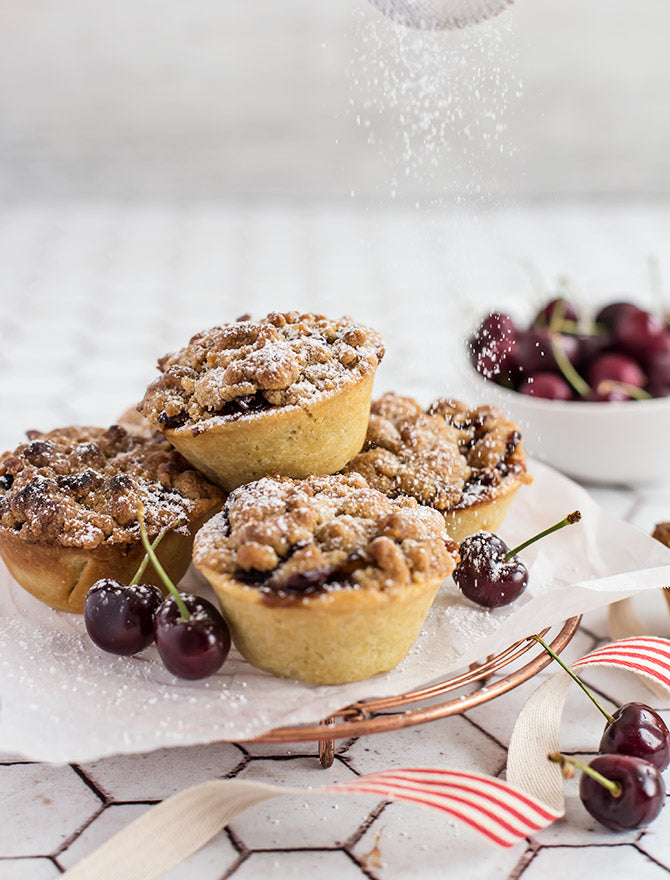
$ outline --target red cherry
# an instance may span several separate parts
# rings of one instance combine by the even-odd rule
[[[623,351],[641,360],[650,356],[653,352],[663,350],[666,325],[664,319],[657,315],[640,309],[625,311],[616,323],[614,332],[616,341]]]
[[[619,794],[615,796],[602,784],[584,773],[580,780],[580,798],[586,809],[598,822],[616,831],[634,829],[647,825],[657,817],[664,805],[666,794],[662,777],[654,765],[646,761],[626,755],[613,754],[596,757],[587,766],[618,786]]]
[[[519,368],[524,375],[554,370],[560,371],[554,354],[552,344],[559,346],[566,358],[573,364],[578,360],[579,352],[579,342],[573,335],[556,333],[545,329],[532,329],[519,336],[516,349],[515,355]]]
[[[628,312],[634,311],[638,311],[639,307],[628,301],[617,301],[609,304],[601,308],[595,316],[595,322],[599,324],[603,324],[613,331],[616,325],[622,316]]]
[[[224,662],[230,649],[230,634],[226,623],[217,609],[209,602],[201,597],[179,593],[191,616],[184,621],[175,598],[171,596],[164,600],[156,615],[154,629],[156,643],[161,659],[168,670],[178,677],[191,680],[203,678],[214,674]]]
[[[592,363],[587,376],[589,384],[597,389],[601,382],[609,380],[642,388],[646,382],[646,377],[639,364],[631,358],[622,354],[612,352],[601,355]]]
[[[156,586],[136,584],[125,586],[114,580],[106,578],[98,581],[90,588],[85,599],[84,614],[85,625],[90,638],[101,650],[119,655],[130,656],[146,648],[154,639],[154,619],[158,608],[163,600],[162,592]]]
[[[561,400],[565,401],[574,399],[573,391],[566,381],[557,374],[546,372],[537,372],[528,377],[521,382],[517,389],[520,393],[532,396],[555,400]]]
[[[488,315],[482,322],[470,342],[472,354],[472,362],[478,372],[487,378],[509,380],[515,367],[515,354],[517,342],[518,331],[512,319],[507,315],[495,312]]]
[[[604,754],[624,754],[640,758],[651,763],[661,772],[670,765],[670,731],[661,716],[647,705],[634,702],[625,704],[612,714],[613,722],[606,725],[599,746],[599,753]]]
[[[575,322],[579,320],[579,313],[576,307],[570,302],[564,298],[560,297],[551,300],[538,312],[532,323],[532,327],[545,327],[549,326],[556,310],[560,305],[563,311],[561,319]]]
[[[454,581],[467,598],[479,605],[488,608],[505,606],[514,601],[526,588],[528,581],[528,571],[524,564],[515,556],[509,560],[505,558],[510,549],[503,540],[492,533],[481,531],[465,538],[460,547],[460,561],[453,574]]]

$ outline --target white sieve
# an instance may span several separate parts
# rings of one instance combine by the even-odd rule
[[[384,14],[396,22],[415,29],[432,30],[456,29],[479,23],[498,14],[512,4],[513,0],[369,0],[372,4]]]

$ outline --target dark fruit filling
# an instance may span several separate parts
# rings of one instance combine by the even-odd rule
[[[188,413],[184,411],[172,416],[168,416],[166,412],[164,411],[158,415],[158,421],[163,428],[168,429],[175,429],[182,426],[188,419]]]
[[[14,481],[14,475],[7,473],[0,476],[0,491],[5,492],[10,490],[12,486]]]
[[[259,588],[264,601],[270,604],[289,604],[303,597],[329,591],[329,589],[346,587],[354,589],[356,585],[352,576],[355,571],[371,563],[362,553],[353,552],[341,566],[324,566],[319,568],[295,572],[282,581],[278,576],[279,567],[268,571],[248,570],[240,570],[235,573],[235,579],[243,584]],[[292,551],[302,547],[292,547]]]
[[[223,408],[215,414],[226,417],[237,417],[271,408],[271,404],[266,399],[261,391],[257,391],[255,394],[245,395],[236,398],[226,403]]]

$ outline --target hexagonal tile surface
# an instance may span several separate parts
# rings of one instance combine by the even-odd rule
[[[506,851],[484,841],[473,831],[457,824],[445,814],[404,804],[394,803],[387,806],[352,849],[354,856],[380,880],[403,880],[410,877],[422,880],[451,876],[456,877],[467,876],[469,880],[502,880],[512,871],[527,847],[525,840]],[[475,850],[478,857],[472,858]]]
[[[667,880],[668,876],[666,871],[633,846],[615,844],[611,846],[584,847],[549,847],[541,849],[522,873],[523,880],[545,880],[549,877],[556,878],[596,876],[596,870],[600,876],[607,876],[610,870],[610,876],[630,880]]]
[[[637,846],[663,865],[670,871],[670,836],[669,832],[670,822],[670,816],[666,815],[670,810],[667,799],[665,808],[658,820],[646,828],[640,836]],[[666,789],[668,786],[668,775],[666,771]]]
[[[162,749],[147,754],[123,755],[86,764],[80,766],[83,772],[113,801],[159,800],[199,782],[225,777],[243,763],[245,758],[241,750],[229,743],[216,743],[197,747]]]
[[[390,767],[419,766],[451,767],[463,770],[474,770],[495,775],[504,767],[506,760],[505,751],[463,717],[452,716],[422,725],[407,728],[389,733],[360,738],[345,753],[346,759],[357,772],[363,774]]]
[[[356,864],[342,851],[325,851],[299,852],[285,853],[252,853],[233,874],[235,880],[265,880],[265,878],[276,878],[280,880],[299,877],[314,878],[321,880],[362,880],[364,874]]]
[[[53,853],[74,833],[101,809],[100,801],[75,772],[68,766],[56,766],[32,764],[18,764],[2,767],[3,791],[3,818],[0,824],[0,856],[8,857],[44,855]]]
[[[249,809],[230,824],[231,831],[250,849],[329,848],[342,846],[357,830],[377,804],[379,798],[329,794],[325,796],[318,795],[288,796],[274,799]],[[298,758],[279,762],[259,759],[251,762],[237,777],[244,780],[272,781],[281,785],[302,787],[311,786],[316,787],[343,781],[355,775],[338,761],[328,772],[324,770],[311,759]]]
[[[14,859],[6,860],[0,859],[0,876],[5,880],[49,880],[61,876],[61,874],[56,865],[48,859],[42,858],[37,859],[31,858],[25,859]]]

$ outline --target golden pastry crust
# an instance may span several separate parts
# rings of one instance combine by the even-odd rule
[[[307,478],[303,481],[266,478],[232,492],[223,510],[198,532],[194,546],[194,563],[213,584],[237,647],[251,663],[277,675],[321,683],[338,683],[360,679],[392,668],[403,658],[415,640],[440,584],[455,569],[458,548],[448,535],[441,515],[407,497],[392,500],[371,488],[359,474]]]
[[[360,472],[371,485],[393,498],[406,494],[442,512],[451,536],[459,542],[468,534],[482,528],[495,530],[506,513],[514,494],[521,484],[529,481],[519,428],[494,407],[486,406],[470,409],[458,401],[444,399],[436,400],[426,412],[411,398],[389,393],[373,402],[364,450],[343,469],[345,473]]]
[[[181,522],[163,541],[158,551],[174,580],[180,580],[188,566],[194,531],[224,502],[222,494],[163,440],[132,435],[116,424],[109,429],[73,426],[46,433],[31,432],[30,441],[0,456],[0,554],[19,583],[43,601],[59,609],[81,612],[87,590],[101,575],[128,582],[143,557],[136,511],[142,503],[150,539]],[[150,566],[146,574],[147,582],[160,584],[160,579]]]
[[[314,473],[334,473],[361,449],[365,435],[375,369],[385,353],[377,332],[353,323],[348,317],[333,321],[316,314],[272,313],[260,321],[243,320],[196,335],[185,348],[158,361],[163,375],[150,386],[139,408],[147,418],[195,466],[227,491],[274,472],[300,479]]]

